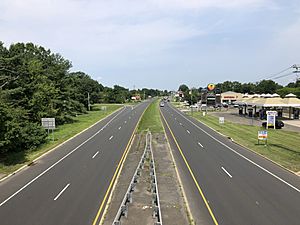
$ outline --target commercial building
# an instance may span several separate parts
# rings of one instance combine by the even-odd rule
[[[221,101],[222,103],[226,103],[230,104],[233,103],[239,99],[241,99],[243,95],[243,94],[231,91],[226,92],[222,93],[221,94]]]

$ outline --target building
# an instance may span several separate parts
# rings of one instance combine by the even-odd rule
[[[231,91],[226,92],[222,93],[221,94],[221,102],[223,103],[227,103],[229,104],[234,102],[243,97],[243,94]]]

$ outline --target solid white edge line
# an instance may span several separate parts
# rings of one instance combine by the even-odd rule
[[[232,175],[223,167],[221,167],[222,170],[231,178],[232,178]]]
[[[93,138],[98,134],[99,134],[100,130],[93,135],[89,138],[83,142],[74,149],[59,160],[53,164],[37,176],[27,183],[25,185],[15,192],[2,202],[0,203],[0,207],[2,206],[11,199],[19,193],[26,188],[31,184],[42,176],[58,164],[77,150],[86,143]],[[125,110],[125,108],[122,110],[111,119],[104,127],[105,127],[109,124],[120,114]]]
[[[93,160],[99,153],[99,151],[97,151],[92,157]]]
[[[216,138],[214,137],[203,129],[201,128],[192,121],[191,120],[187,118],[179,112],[178,113],[176,108],[176,111],[173,107],[169,107],[171,108],[185,119],[188,121],[200,130],[219,143],[230,150],[238,155],[252,164],[256,166],[270,175],[287,185],[291,188],[300,193],[300,189],[299,189],[286,181],[278,176],[274,174],[268,170],[261,166],[245,156],[233,149]]]
[[[62,194],[70,185],[70,183],[68,184],[63,188],[61,192],[59,192],[59,193],[54,199],[55,202]]]

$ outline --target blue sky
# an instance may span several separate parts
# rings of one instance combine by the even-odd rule
[[[61,54],[73,63],[73,70],[80,70],[86,72],[103,84],[109,86],[117,84],[130,88],[139,88],[146,87],[172,90],[177,89],[180,84],[184,83],[191,87],[205,86],[211,82],[222,82],[228,80],[244,82],[254,82],[267,77],[292,65],[300,63],[300,19],[299,0],[280,1],[264,0],[123,0],[0,0],[0,40],[4,42],[6,46],[16,42],[32,42],[43,46]],[[275,81],[284,84],[295,80],[296,76],[292,75]]]

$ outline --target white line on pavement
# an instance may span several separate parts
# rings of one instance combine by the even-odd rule
[[[121,129],[121,125],[118,129],[120,130]]]
[[[232,175],[223,167],[221,167],[224,172],[231,178],[232,178]]]
[[[126,123],[127,123],[127,121],[123,122]]]
[[[203,145],[199,142],[198,141],[198,145],[202,147],[203,149]]]
[[[191,131],[187,130],[187,133],[190,134],[190,132]]]
[[[299,189],[273,173],[253,161],[235,150],[230,147],[207,132],[192,121],[173,108],[172,109],[196,127],[203,132],[216,141],[233,152],[234,153],[238,155],[247,161],[259,168],[267,173],[285,184],[296,191],[300,193],[300,189]]]
[[[99,153],[99,151],[97,151],[92,157],[93,160]]]
[[[179,124],[182,126],[182,123]]]
[[[66,185],[63,189],[54,199],[55,202],[62,194],[70,185],[70,183]]]
[[[112,135],[109,139],[109,140],[113,139],[113,137]]]
[[[96,135],[100,133],[100,130],[93,135],[79,145],[74,149],[59,160],[53,164],[37,176],[27,183],[17,191],[15,192],[7,198],[7,199],[0,203],[0,207],[2,206],[11,199],[38,179],[45,174],[54,167],[69,156],[90,140],[96,136]],[[125,108],[118,113],[110,120],[108,122],[103,128],[104,128],[110,124],[115,118],[125,110]]]

